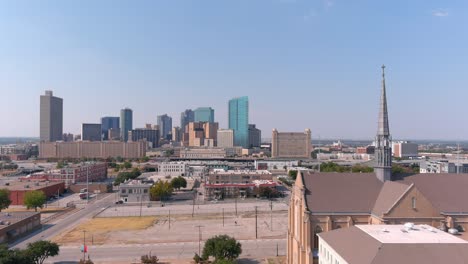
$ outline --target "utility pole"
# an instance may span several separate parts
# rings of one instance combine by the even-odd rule
[[[201,245],[202,237],[201,228],[204,226],[199,225],[195,227],[198,227],[199,231],[199,245],[198,254],[200,257],[201,253]]]
[[[169,209],[168,215],[169,227],[169,231],[170,229],[170,222],[171,218],[170,215],[170,211]]]
[[[236,218],[238,214],[237,213],[237,203],[238,193],[237,191],[235,198],[235,208]]]
[[[257,217],[258,219],[257,214],[257,206],[255,206],[255,237],[257,240],[258,236],[258,232],[257,225],[258,221]]]
[[[87,166],[87,195],[86,193],[87,197],[87,205],[89,202],[89,166]]]
[[[222,208],[222,214],[223,226],[224,228],[224,208]]]
[[[142,207],[143,197],[141,193],[140,198],[140,217],[142,217]]]
[[[194,216],[194,212],[195,204],[195,200],[197,193],[198,192],[194,191],[193,196],[193,202],[192,215],[192,219]]]
[[[270,220],[270,230],[273,231],[272,224],[272,213],[273,203],[271,199],[270,200],[270,208],[271,210],[270,217],[271,215]]]
[[[86,243],[85,236],[86,230],[83,230],[83,261],[86,261]]]

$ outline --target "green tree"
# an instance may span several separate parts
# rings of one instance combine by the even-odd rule
[[[146,156],[142,158],[142,162],[148,162],[149,161],[149,157],[147,156]]]
[[[123,166],[125,169],[129,169],[133,167],[132,166],[131,162],[125,161],[127,162],[124,162]]]
[[[242,252],[241,244],[233,238],[226,235],[221,235],[210,238],[206,242],[203,251],[202,258],[207,260],[210,256],[215,258],[214,264],[224,260],[232,261],[238,258],[238,257]]]
[[[173,188],[174,189],[179,190],[181,188],[186,188],[187,184],[187,183],[186,179],[180,176],[176,177],[171,180],[171,185]]]
[[[42,208],[46,201],[46,196],[43,191],[39,191],[33,190],[35,191],[30,191],[25,193],[24,198],[24,203],[27,207],[27,209],[34,208],[37,213],[37,207]]]
[[[59,247],[56,243],[48,241],[47,241],[42,240],[31,243],[29,243],[26,250],[26,254],[31,257],[31,258],[35,264],[41,264],[49,257],[57,256],[59,253]]]
[[[167,181],[158,181],[155,185],[150,188],[150,193],[152,201],[153,200],[160,200],[171,195],[172,195],[173,189],[172,185]]]
[[[12,201],[11,202],[10,197],[9,199],[10,194],[9,190],[5,189],[0,189],[0,213],[1,211],[1,210],[6,209],[8,208]]]
[[[269,187],[260,186],[262,187],[255,187],[254,189],[254,193],[255,193],[257,197],[262,197],[273,198],[278,196],[279,194],[277,190]]]
[[[25,264],[32,264],[34,263],[30,256],[23,250],[16,249],[10,250],[6,244],[1,244],[0,247],[0,263],[3,264],[16,264],[20,263]]]
[[[145,255],[141,256],[141,263],[144,264],[158,264],[159,262],[159,258],[158,260],[157,256],[148,255]]]
[[[288,173],[289,177],[290,177],[294,180],[296,180],[297,175],[298,171],[294,170],[290,170]]]

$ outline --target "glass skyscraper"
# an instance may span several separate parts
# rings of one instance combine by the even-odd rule
[[[189,132],[187,131],[186,130],[186,125],[190,122],[194,122],[194,112],[190,109],[188,109],[181,113],[180,125],[182,133]]]
[[[194,121],[197,122],[205,122],[214,123],[214,109],[213,109],[210,107],[200,107],[194,110]]]
[[[172,128],[172,118],[166,114],[162,115],[157,116],[157,124],[159,127],[160,134],[161,138],[162,138],[166,139],[171,132]]]
[[[102,137],[104,140],[108,140],[108,133],[109,129],[113,128],[114,129],[120,129],[120,118],[118,117],[102,117],[101,120],[101,129]]]
[[[133,128],[133,120],[132,122],[133,117],[133,113],[131,109],[127,108],[121,110],[120,116],[121,140],[125,142],[128,141],[128,131],[132,130]]]
[[[240,146],[245,148],[249,148],[249,120],[248,115],[249,109],[248,96],[243,96],[245,97],[240,97],[229,100],[229,129],[232,129],[234,132],[234,146]]]

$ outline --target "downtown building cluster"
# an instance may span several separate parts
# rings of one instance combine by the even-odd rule
[[[63,99],[54,96],[52,91],[47,91],[40,99],[40,138],[39,157],[44,158],[105,158],[109,157],[140,158],[145,156],[147,150],[163,147],[178,148],[179,158],[222,158],[232,156],[250,155],[253,148],[259,151],[262,141],[261,131],[255,125],[249,123],[249,98],[245,96],[231,99],[228,103],[228,128],[220,128],[215,118],[215,110],[210,107],[199,107],[193,110],[189,108],[180,114],[180,126],[173,126],[172,117],[166,114],[157,116],[157,125],[146,124],[144,128],[134,128],[133,119],[133,110],[129,108],[120,109],[120,116],[103,116],[100,123],[82,123],[80,136],[67,133],[63,133]],[[310,129],[306,129],[304,133],[280,133],[273,128],[271,145],[268,150],[273,158],[309,158],[311,150],[311,136]]]

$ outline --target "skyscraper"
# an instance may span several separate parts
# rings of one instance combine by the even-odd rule
[[[382,83],[379,113],[378,122],[378,129],[376,138],[375,143],[375,163],[374,170],[378,179],[384,181],[391,180],[392,164],[392,159],[391,138],[389,128],[386,94],[384,64],[382,67]]]
[[[253,148],[260,147],[261,141],[261,130],[257,129],[255,124],[249,124],[249,130],[248,128],[249,134],[249,148]]]
[[[121,132],[120,134],[121,140],[125,142],[128,141],[128,131],[132,130],[133,128],[133,113],[131,109],[127,108],[123,109],[122,109],[120,113],[120,124]]]
[[[249,120],[248,115],[249,109],[248,96],[243,96],[245,97],[240,97],[229,100],[229,129],[234,129],[234,146],[241,146],[245,148],[249,148]]]
[[[82,124],[82,128],[81,137],[82,141],[101,141],[102,137],[101,128],[101,124],[96,124],[84,123]]]
[[[63,132],[63,98],[54,97],[52,91],[45,91],[45,95],[40,95],[40,141],[52,142],[62,140]]]
[[[109,129],[113,128],[114,129],[119,129],[120,127],[120,123],[119,125],[120,120],[119,117],[102,117],[101,120],[101,132],[103,136],[101,137],[105,140],[107,140],[109,139],[108,134]]]
[[[159,127],[161,138],[167,138],[167,137],[170,133],[172,129],[172,118],[166,114],[162,115],[159,115],[157,118],[157,124]]]
[[[214,123],[214,109],[213,109],[210,107],[200,107],[194,110],[194,121],[197,122],[205,122]]]
[[[191,122],[194,122],[194,112],[190,109],[188,109],[181,113],[181,117],[180,122],[181,133],[185,133],[189,132],[186,130],[186,125]]]

